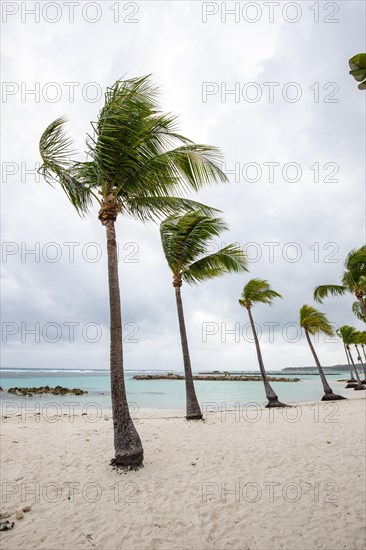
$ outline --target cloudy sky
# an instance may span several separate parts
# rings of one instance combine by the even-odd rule
[[[266,278],[285,297],[272,306],[257,306],[253,312],[260,334],[267,369],[312,365],[311,354],[298,328],[298,309],[305,303],[312,304],[312,289],[318,284],[338,282],[346,252],[365,243],[364,132],[365,96],[348,72],[348,59],[365,48],[365,5],[362,1],[336,2],[117,2],[3,2],[2,7],[2,240],[2,367],[83,368],[108,368],[108,304],[105,235],[95,209],[87,219],[80,219],[60,189],[52,189],[33,172],[39,160],[38,145],[40,134],[51,121],[63,114],[69,119],[68,129],[83,160],[85,136],[103,104],[103,90],[117,79],[152,73],[161,90],[161,109],[180,115],[182,133],[198,142],[220,146],[231,183],[206,189],[195,198],[221,209],[230,228],[219,243],[240,242],[251,260],[249,274],[225,277],[194,287],[182,287],[193,369],[257,370],[256,358],[245,310],[237,306],[242,287],[250,277]],[[122,218],[117,223],[120,253],[120,274],[127,369],[182,369],[182,364],[174,292],[162,250],[157,226]],[[328,298],[321,307],[336,325],[351,324],[363,328],[351,313],[352,295],[339,299]],[[340,343],[319,338],[318,353],[324,365],[338,364],[346,360]]]

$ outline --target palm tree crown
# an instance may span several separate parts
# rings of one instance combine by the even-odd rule
[[[275,297],[282,298],[282,295],[272,289],[268,281],[257,278],[253,278],[244,287],[241,295],[241,299],[239,299],[239,304],[244,307],[250,309],[254,303],[265,303],[271,306]]]
[[[169,266],[173,274],[174,280],[178,285],[183,281],[192,284],[196,284],[202,281],[207,280],[226,273],[236,273],[247,269],[247,259],[243,250],[235,244],[231,244],[222,248],[216,252],[205,256],[209,242],[228,228],[222,219],[209,217],[197,211],[187,213],[181,216],[171,216],[161,223],[160,230],[163,250]]]
[[[227,178],[220,168],[221,155],[216,147],[196,144],[178,133],[176,117],[157,111],[158,89],[152,84],[150,76],[116,82],[105,94],[105,104],[99,114],[97,122],[92,123],[93,133],[87,137],[87,162],[75,161],[70,141],[64,131],[65,118],[59,118],[47,127],[40,140],[40,151],[43,163],[39,171],[51,185],[58,182],[79,214],[85,215],[95,199],[102,208],[99,216],[102,222],[111,215],[115,217],[121,212],[145,221],[169,215],[192,208],[200,208],[207,213],[212,213],[213,209],[180,197],[180,193],[192,189],[196,191],[210,182],[226,182]]]
[[[345,345],[348,346],[357,342],[359,332],[353,327],[346,325],[339,327],[339,333]]]
[[[308,332],[313,335],[319,332],[321,332],[329,336],[334,336],[334,328],[328,320],[325,314],[313,307],[308,305],[303,305],[300,311],[300,326]]]
[[[317,286],[314,290],[314,299],[322,304],[323,299],[328,296],[341,296],[349,292],[355,295],[359,301],[363,318],[366,322],[366,306],[364,302],[364,298],[366,295],[366,246],[362,246],[361,248],[351,250],[348,255],[344,263],[345,270],[344,271],[341,280],[341,285],[330,284]]]

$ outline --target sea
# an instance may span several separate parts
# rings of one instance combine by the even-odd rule
[[[21,368],[0,368],[0,386],[4,389],[0,393],[2,412],[15,412],[23,406],[35,411],[41,407],[53,407],[57,410],[66,408],[87,411],[97,407],[103,410],[111,409],[110,375],[108,370],[85,370]],[[185,389],[184,380],[133,380],[135,374],[164,374],[168,372],[159,370],[133,371],[126,370],[125,377],[127,396],[131,411],[146,409],[179,410],[183,412],[185,408]],[[203,380],[194,382],[198,399],[204,411],[214,407],[230,409],[239,406],[256,406],[263,407],[267,402],[262,381],[210,381]],[[296,373],[290,374],[277,371],[267,373],[274,377],[300,378],[300,382],[270,382],[281,401],[290,404],[319,401],[323,394],[320,378],[317,374]],[[69,395],[65,396],[45,395],[34,395],[30,397],[22,397],[7,393],[10,387],[37,387],[46,385],[53,387],[58,385],[69,388],[79,388],[89,393],[81,396]],[[349,372],[339,372],[325,373],[334,392],[346,396],[351,390],[345,390],[345,383],[337,381],[349,379]],[[260,374],[256,371],[247,374]]]

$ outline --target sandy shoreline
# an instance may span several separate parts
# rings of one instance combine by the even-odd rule
[[[285,411],[241,408],[230,412],[212,409],[204,423],[186,423],[181,411],[139,411],[134,418],[145,448],[145,467],[136,472],[117,473],[108,465],[112,455],[112,426],[110,410],[102,414],[49,416],[31,415],[2,419],[1,431],[2,493],[1,511],[10,513],[27,504],[33,507],[22,519],[7,518],[16,522],[13,530],[1,532],[1,549],[27,548],[52,550],[75,548],[153,550],[187,549],[228,550],[282,550],[343,549],[356,550],[365,548],[365,398],[358,398],[340,402],[308,404]]]

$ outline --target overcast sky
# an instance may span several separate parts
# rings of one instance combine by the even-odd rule
[[[87,219],[80,219],[60,189],[53,189],[32,172],[39,159],[38,140],[46,125],[62,114],[69,119],[68,129],[83,160],[85,136],[103,104],[103,91],[117,79],[152,73],[161,90],[161,109],[180,115],[182,133],[195,141],[220,146],[231,183],[206,189],[195,198],[221,209],[230,228],[220,243],[240,242],[251,258],[250,273],[228,276],[194,287],[182,286],[193,370],[258,370],[246,312],[237,304],[243,285],[252,277],[266,278],[285,297],[271,307],[259,305],[252,311],[260,331],[264,358],[267,369],[312,365],[311,353],[297,326],[300,308],[304,303],[313,304],[312,289],[318,284],[339,282],[346,252],[365,243],[365,108],[365,96],[348,72],[348,59],[365,49],[365,3],[360,1],[324,2],[226,2],[226,8],[237,12],[227,13],[221,2],[3,2],[2,7],[2,228],[3,232],[2,279],[2,367],[109,368],[108,305],[105,234],[95,208]],[[120,251],[120,275],[123,321],[126,326],[125,369],[183,369],[174,291],[160,244],[158,226],[121,218],[117,223]],[[328,298],[320,307],[334,323],[363,326],[351,313],[352,295],[339,299]],[[324,366],[346,362],[341,344],[320,338],[317,349]]]

